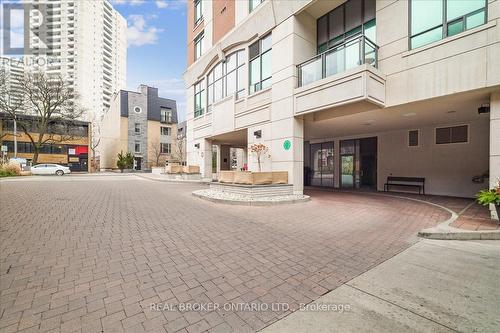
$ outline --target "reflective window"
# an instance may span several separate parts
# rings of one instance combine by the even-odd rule
[[[251,45],[249,48],[249,84],[250,82],[249,90],[249,94],[259,91],[268,87],[271,85],[272,69],[272,60],[271,56],[272,44],[272,37],[270,33],[264,37]]]
[[[196,117],[200,116],[204,113],[205,103],[205,84],[204,80],[201,80],[201,81],[194,85],[194,117]]]
[[[317,20],[317,50],[318,54],[323,52],[330,48],[343,43],[350,37],[360,34],[364,34],[372,42],[376,43],[375,6],[375,1],[371,0],[349,0],[328,13]]]
[[[171,144],[169,143],[160,143],[160,153],[163,154],[170,154],[171,152]]]
[[[195,61],[200,58],[203,53],[203,45],[204,33],[203,31],[195,38],[194,43],[194,59]]]
[[[261,4],[264,0],[249,0],[249,12],[252,12],[257,6]]]
[[[172,111],[170,108],[162,107],[160,109],[160,122],[165,123],[171,123],[172,121]]]
[[[452,36],[464,31],[486,23],[486,0],[411,0],[410,46],[412,49],[432,43],[448,36]]]
[[[209,73],[207,77],[207,81],[208,101],[209,109],[212,104],[226,97],[236,94],[236,98],[241,97],[244,93],[245,86],[243,77],[244,73],[243,71],[245,63],[244,50],[240,50],[227,56],[225,62],[218,63]]]
[[[203,16],[202,13],[202,0],[194,0],[194,15],[195,15],[194,19],[195,25],[201,20]]]

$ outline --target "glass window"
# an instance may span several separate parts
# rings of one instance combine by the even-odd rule
[[[169,143],[160,143],[160,153],[163,154],[170,154],[171,152],[171,144]]]
[[[194,59],[195,61],[200,58],[203,53],[203,45],[204,33],[203,31],[195,38],[194,43]]]
[[[140,123],[135,123],[135,133],[138,134],[141,132],[140,127]]]
[[[194,12],[195,18],[194,16],[195,25],[201,20],[203,16],[202,13],[202,0],[194,0]]]
[[[134,149],[135,147],[135,153],[140,153],[141,151],[141,147],[140,142],[137,142],[136,140],[135,144]]]
[[[411,21],[410,48],[416,48],[434,42],[448,36],[452,36],[464,31],[486,23],[486,0],[472,0],[468,1],[462,0],[411,0]],[[443,17],[443,13],[446,13],[446,17]]]
[[[419,131],[417,130],[412,130],[408,132],[408,146],[413,147],[418,146],[419,142]]]
[[[160,122],[165,123],[171,123],[172,121],[172,110],[169,108],[161,107],[160,110]]]
[[[375,0],[349,0],[328,13],[317,20],[317,54],[322,53],[328,49],[345,42],[350,37],[354,35],[364,33],[372,42],[376,42],[375,25]]]
[[[240,84],[238,83],[244,79],[244,72],[243,71],[245,63],[244,50],[240,50],[227,56],[225,62],[220,62],[211,70],[207,76],[208,88],[207,86],[208,94],[208,101],[209,109],[212,104],[228,96],[232,96],[233,94],[238,93],[236,97],[237,98],[242,95],[244,89],[244,84]]]
[[[272,69],[272,62],[271,53],[272,41],[271,34],[268,35],[256,42],[250,46],[250,52],[251,56],[249,66],[249,81],[250,85],[249,90],[250,94],[261,90],[271,85]]]
[[[464,143],[468,142],[468,125],[459,125],[461,126],[446,127],[440,128],[436,128],[435,135],[435,140],[436,144]]]
[[[201,81],[194,85],[194,116],[196,117],[200,116],[204,113],[205,101],[205,89],[204,80],[201,80]]]
[[[252,12],[257,6],[261,4],[264,0],[249,0],[249,12]]]
[[[171,134],[171,128],[167,127],[160,127],[160,134],[163,135],[170,136]]]

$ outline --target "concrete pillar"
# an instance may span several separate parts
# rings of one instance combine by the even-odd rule
[[[215,144],[216,150],[216,170],[218,174],[221,170],[220,155],[221,157],[221,146],[222,145],[218,144],[216,146]]]
[[[200,171],[202,175],[203,178],[207,179],[212,180],[212,141],[207,139],[203,139],[201,143],[200,141],[200,146],[199,151],[201,163],[200,164]]]
[[[490,188],[492,188],[499,185],[500,177],[500,90],[495,92],[490,95],[490,164],[489,168],[490,178],[489,176],[490,184]],[[496,211],[492,204],[490,207],[492,217],[497,219],[500,218],[496,215]]]

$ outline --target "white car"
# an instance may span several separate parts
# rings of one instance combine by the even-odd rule
[[[71,173],[69,167],[64,166],[56,164],[38,164],[36,165],[31,167],[31,173],[34,175],[53,175],[64,176],[62,175],[67,174]]]

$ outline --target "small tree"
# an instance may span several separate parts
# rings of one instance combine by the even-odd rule
[[[259,143],[256,144],[252,144],[250,147],[250,151],[256,155],[257,157],[258,167],[259,173],[261,170],[261,162],[262,156],[266,155],[266,153],[270,159],[270,155],[268,153],[269,150],[267,146],[263,144]]]
[[[177,136],[177,140],[174,148],[175,150],[175,158],[178,159],[182,166],[183,165],[186,159],[186,137],[184,134],[180,134]]]
[[[120,170],[122,173],[124,169],[130,169],[133,167],[134,159],[133,155],[129,152],[128,151],[125,155],[122,150],[117,156],[118,158],[117,162],[117,166]]]
[[[154,139],[150,144],[150,150],[152,153],[154,157],[155,161],[154,166],[158,167],[160,164],[160,158],[162,155],[161,144],[159,140],[160,139]]]
[[[96,156],[96,152],[101,140],[100,135],[100,125],[96,118],[94,114],[93,120],[91,124],[92,129],[91,132],[91,138],[90,147],[92,154],[91,167],[91,171],[93,172],[97,170]]]

